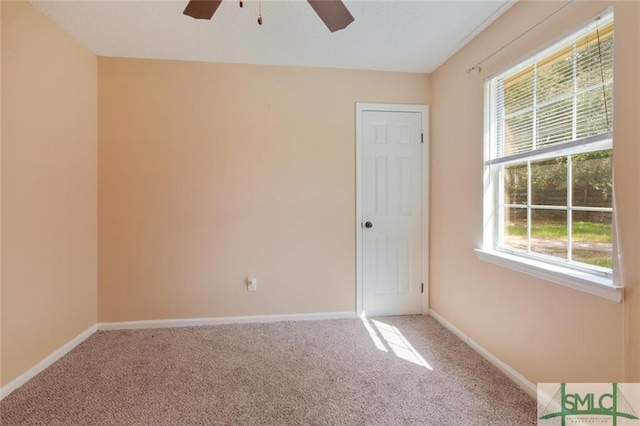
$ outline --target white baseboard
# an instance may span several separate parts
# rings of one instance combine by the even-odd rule
[[[289,314],[281,315],[267,315],[245,316],[220,317],[202,318],[178,319],[154,320],[149,320],[118,322],[105,322],[97,324],[98,330],[137,329],[154,328],[163,328],[184,327],[227,324],[248,323],[263,323],[287,321],[295,321],[316,320],[356,318],[356,312],[329,312],[327,313]]]
[[[2,399],[23,385],[31,379],[61,358],[97,331],[97,326],[93,325],[39,362],[30,369],[0,389],[0,400]]]
[[[514,369],[510,366],[498,358],[486,349],[474,341],[467,335],[457,328],[452,324],[431,309],[428,314],[431,316],[442,325],[461,339],[488,361],[500,370],[521,388],[521,389],[534,398],[537,398],[537,386],[528,380]]]

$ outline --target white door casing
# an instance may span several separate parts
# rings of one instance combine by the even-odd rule
[[[357,195],[356,199],[357,259],[357,315],[396,315],[428,313],[427,252],[428,231],[427,184],[427,107],[411,105],[356,104],[356,167]]]

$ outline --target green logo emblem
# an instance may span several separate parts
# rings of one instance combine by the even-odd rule
[[[562,426],[566,426],[566,418],[569,416],[606,416],[611,417],[613,426],[617,426],[617,418],[624,418],[634,420],[639,420],[638,416],[618,387],[618,383],[612,383],[612,392],[599,394],[591,393],[566,393],[566,383],[561,383],[560,387],[543,411],[539,419],[544,420],[560,417]]]

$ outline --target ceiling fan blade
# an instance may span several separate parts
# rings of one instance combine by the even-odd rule
[[[183,14],[190,16],[196,19],[211,19],[213,15],[219,6],[222,0],[190,0],[183,12]]]
[[[354,21],[354,18],[341,0],[308,0],[308,2],[328,28],[332,32],[346,28],[350,23]]]

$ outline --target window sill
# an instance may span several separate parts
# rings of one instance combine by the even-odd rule
[[[520,272],[593,295],[618,303],[622,303],[623,293],[623,287],[614,285],[611,279],[589,274],[560,266],[552,265],[542,262],[517,256],[502,252],[476,249],[476,252],[479,259]]]

